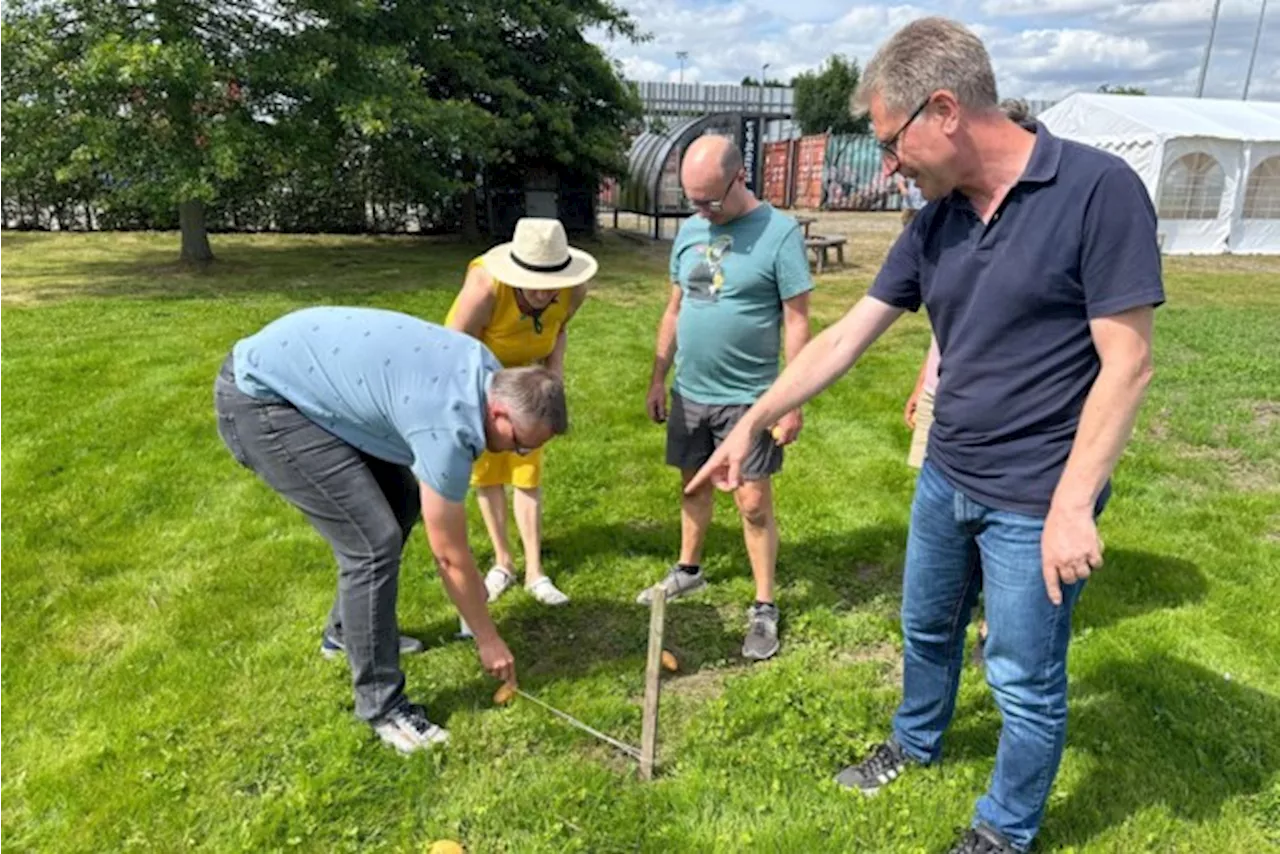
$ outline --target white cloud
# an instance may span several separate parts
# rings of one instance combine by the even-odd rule
[[[1055,16],[1073,16],[1115,8],[1115,0],[1056,0],[985,0],[981,7],[984,14],[995,18],[1010,17],[1044,18]]]
[[[1212,0],[987,0],[917,0],[905,3],[840,3],[833,0],[619,0],[653,40],[639,45],[613,42],[604,46],[633,79],[676,80],[678,73],[677,51],[689,51],[683,78],[687,81],[736,82],[746,76],[758,77],[763,63],[769,63],[768,76],[787,80],[804,70],[817,69],[832,53],[852,56],[863,65],[885,39],[910,20],[937,13],[961,19],[988,45],[1002,95],[1052,99],[1080,89],[1091,90],[1102,84],[1143,86],[1155,95],[1193,93],[1207,36]],[[1261,0],[1223,0],[1205,95],[1220,97],[1239,97]],[[1280,11],[1270,10],[1250,96],[1280,99]]]

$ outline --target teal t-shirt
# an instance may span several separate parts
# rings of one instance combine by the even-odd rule
[[[753,403],[777,378],[781,339],[782,302],[813,289],[801,228],[795,220],[765,202],[749,213],[724,225],[714,225],[699,215],[686,220],[679,231],[671,252],[670,277],[683,290],[678,318],[674,391],[686,399],[703,404],[728,405]]]
[[[404,314],[374,309],[318,306],[289,313],[236,344],[233,350],[235,381],[241,392],[259,399],[285,399],[317,425],[369,455],[411,468],[415,476],[448,501],[461,502],[467,493],[473,463],[486,447],[484,412],[490,381],[501,366],[495,356],[474,338]]]

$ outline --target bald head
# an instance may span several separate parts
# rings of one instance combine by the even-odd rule
[[[742,155],[735,141],[727,136],[708,134],[693,141],[684,152],[680,174],[682,187],[686,196],[701,215],[715,223],[722,223],[734,219],[754,207],[755,199],[737,179],[742,175],[743,165]],[[720,209],[714,210],[707,203],[715,203]]]
[[[695,171],[717,180],[723,185],[743,167],[742,156],[735,142],[727,136],[709,134],[700,137],[690,144],[686,150],[682,164],[682,181],[685,175]]]

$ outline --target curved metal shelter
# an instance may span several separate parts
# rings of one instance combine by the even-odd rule
[[[619,211],[652,217],[654,238],[660,237],[662,219],[687,217],[694,213],[679,184],[679,170],[685,149],[698,137],[708,133],[729,136],[744,148],[744,132],[748,128],[741,113],[721,113],[690,118],[678,123],[664,133],[647,132],[635,138],[628,155],[629,164],[627,177],[618,185],[614,216],[615,228]],[[758,146],[758,127],[753,127],[748,132],[756,136],[750,143]]]

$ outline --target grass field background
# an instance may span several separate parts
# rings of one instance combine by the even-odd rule
[[[629,764],[528,703],[496,709],[471,645],[451,639],[457,623],[419,534],[405,553],[399,602],[402,628],[427,642],[427,654],[404,661],[410,694],[454,734],[446,751],[406,759],[383,747],[352,716],[347,670],[316,653],[336,574],[330,553],[300,515],[231,459],[213,428],[211,382],[231,343],[291,309],[318,303],[380,306],[440,321],[477,246],[428,239],[215,236],[216,268],[202,275],[176,268],[174,234],[3,235],[3,847],[5,851],[423,851],[431,839],[460,839],[472,852],[931,851],[945,847],[968,818],[992,768],[1000,718],[979,671],[967,668],[944,762],[869,800],[836,789],[830,776],[886,734],[900,679],[900,581],[912,481],[901,409],[929,339],[922,317],[900,321],[849,375],[807,409],[806,428],[777,483],[784,652],[766,665],[747,666],[738,655],[752,584],[732,500],[721,496],[707,548],[708,593],[668,608],[668,641],[683,665],[663,691],[661,779],[642,785]],[[1070,666],[1072,701],[1067,751],[1037,848],[1047,851],[1259,852],[1280,849],[1280,259],[1166,259],[1167,305],[1157,313],[1156,377],[1101,525],[1108,560],[1079,603]],[[642,411],[656,324],[666,297],[665,248],[606,235],[588,246],[602,261],[598,286],[571,328],[567,366],[572,432],[547,449],[546,567],[574,602],[552,612],[518,591],[494,606],[499,628],[516,653],[523,688],[621,738],[638,742],[647,612],[631,602],[677,556],[678,476],[662,465],[663,434]],[[866,289],[897,227],[892,215],[840,219],[852,239],[851,266],[818,280],[814,326],[831,323]],[[473,505],[473,546],[483,568],[492,557]]]

